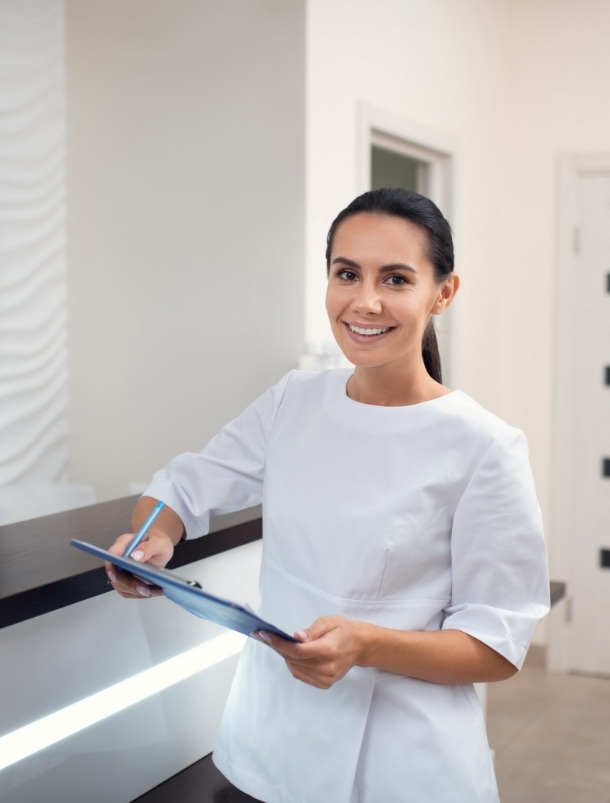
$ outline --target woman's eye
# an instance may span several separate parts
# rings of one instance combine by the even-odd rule
[[[408,283],[408,280],[404,276],[400,275],[389,275],[385,281],[388,284],[395,286],[400,286]]]
[[[342,269],[337,274],[339,278],[348,281],[352,281],[357,278],[356,274],[351,270],[347,269]]]

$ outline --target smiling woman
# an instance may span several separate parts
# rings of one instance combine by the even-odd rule
[[[421,368],[438,383],[442,382],[441,363],[432,316],[442,313],[451,303],[459,287],[459,277],[453,273],[454,263],[453,245],[449,224],[431,201],[417,193],[399,189],[383,189],[366,193],[353,201],[334,221],[329,232],[326,255],[328,276],[327,309],[335,338],[350,361],[359,365],[356,352],[347,353],[344,347],[351,343],[369,345],[380,337],[399,329],[398,337],[389,338],[398,358],[401,344],[411,355],[409,361],[401,360],[400,371],[405,374],[403,387],[409,386],[414,392],[413,379],[406,378],[406,373],[414,371],[424,379]],[[370,351],[369,358],[373,361],[382,356]],[[383,321],[395,315],[402,321]],[[398,398],[396,404],[411,403]],[[345,248],[354,249],[350,257]],[[406,343],[411,330],[411,344]],[[367,351],[361,355],[367,362]],[[361,337],[374,337],[364,342]]]
[[[343,221],[335,233],[331,250],[326,305],[334,336],[348,360],[357,366],[348,387],[348,394],[357,400],[392,405],[410,404],[443,394],[440,372],[430,375],[425,365],[423,343],[429,352],[436,344],[431,316],[439,314],[449,306],[459,286],[459,278],[453,273],[439,280],[428,255],[426,236],[419,226],[405,219],[369,213],[359,213]],[[366,387],[383,391],[382,398],[366,397]],[[374,368],[377,374],[372,383],[367,380]],[[441,361],[434,357],[429,363],[435,367]],[[385,379],[381,383],[377,377],[383,373]]]
[[[355,369],[319,372],[292,371],[219,432],[201,452],[181,454],[155,475],[131,517],[136,531],[159,499],[167,506],[139,547],[139,559],[164,566],[181,540],[207,533],[210,512],[233,510],[264,501],[260,616],[296,638],[294,642],[261,631],[252,634],[241,656],[214,753],[214,764],[238,787],[264,802],[396,803],[408,799],[414,803],[497,803],[498,796],[481,708],[472,684],[507,679],[521,667],[536,623],[548,612],[549,586],[541,522],[523,434],[480,407],[465,394],[441,384],[431,320],[451,303],[458,288],[449,225],[435,205],[418,194],[400,190],[374,190],[355,200],[333,223],[328,238],[328,310],[335,338]],[[137,581],[108,567],[110,581],[124,597],[138,597]],[[119,536],[110,551],[122,554],[132,535]]]

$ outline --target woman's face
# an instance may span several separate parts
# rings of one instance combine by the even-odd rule
[[[439,314],[449,304],[454,293],[453,275],[440,282],[436,279],[434,268],[427,256],[427,234],[418,226],[401,218],[377,214],[361,213],[345,219],[337,228],[332,245],[326,300],[326,307],[335,339],[348,360],[358,367],[367,368],[393,366],[401,372],[423,365],[421,351],[423,334],[431,314]]]

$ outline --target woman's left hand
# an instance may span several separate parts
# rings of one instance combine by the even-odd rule
[[[258,631],[254,634],[257,639],[267,644],[283,657],[292,675],[297,679],[321,689],[327,689],[347,674],[352,667],[358,664],[364,644],[360,626],[362,623],[339,616],[327,616],[317,620],[306,630],[293,634],[299,643],[294,643],[266,631]]]

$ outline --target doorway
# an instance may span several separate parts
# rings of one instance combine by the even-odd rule
[[[565,156],[561,163],[559,270],[558,278],[555,437],[556,457],[555,461],[552,554],[554,575],[566,579],[568,596],[564,617],[553,617],[549,653],[551,668],[610,677],[610,632],[607,626],[607,612],[610,607],[610,154]]]

